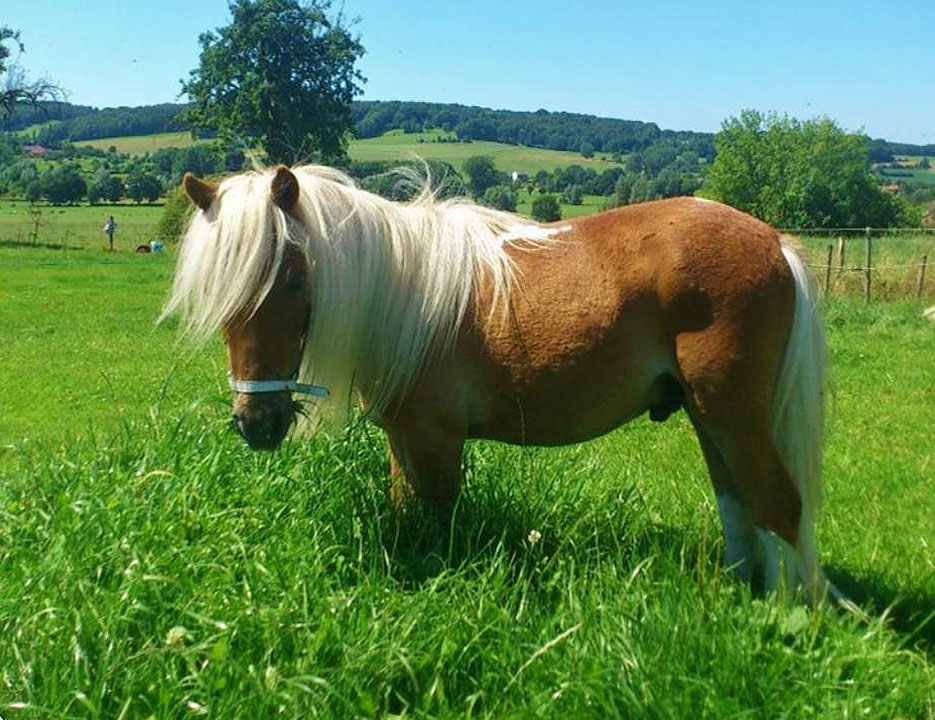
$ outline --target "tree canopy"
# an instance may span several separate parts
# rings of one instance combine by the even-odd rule
[[[702,194],[748,212],[775,226],[785,228],[888,226],[898,221],[901,208],[898,200],[881,189],[870,168],[868,139],[863,136],[846,133],[831,120],[826,118],[803,121],[788,117],[748,110],[739,117],[727,120],[715,138],[716,156]]]
[[[486,156],[473,156],[466,159],[462,166],[465,173],[468,177],[468,185],[473,197],[478,198],[483,197],[487,189],[497,184],[501,178],[496,168],[492,157]]]
[[[48,80],[44,79],[30,81],[25,72],[16,61],[10,63],[10,43],[16,46],[21,53],[24,49],[19,33],[6,26],[0,26],[0,117],[6,118],[12,115],[17,106],[23,103],[36,106],[43,100],[57,99],[63,94],[60,88]]]
[[[331,162],[344,157],[347,135],[351,128],[350,104],[365,78],[353,67],[365,49],[346,27],[342,15],[329,19],[330,0],[231,0],[231,25],[200,35],[200,64],[181,85],[193,104],[183,117],[195,129],[216,130],[222,142],[239,141],[248,146],[259,142],[270,161],[291,163],[312,159]]]
[[[541,194],[536,196],[532,203],[531,212],[533,218],[538,221],[543,222],[553,222],[561,219],[561,208],[555,196],[550,194]]]

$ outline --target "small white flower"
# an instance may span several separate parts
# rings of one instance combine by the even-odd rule
[[[183,626],[173,626],[167,633],[165,640],[166,645],[173,647],[183,645],[188,634],[188,632]]]
[[[139,559],[134,558],[129,564],[123,573],[126,576],[130,576],[133,572],[134,568],[140,564]]]
[[[268,666],[265,671],[264,676],[264,681],[265,685],[268,690],[273,690],[277,684],[278,678],[278,672],[275,666]]]
[[[187,703],[188,710],[193,714],[198,715],[206,715],[208,712],[208,707],[195,701],[190,700]]]
[[[529,530],[526,540],[531,546],[536,544],[540,540],[542,536],[540,532],[535,529]]]

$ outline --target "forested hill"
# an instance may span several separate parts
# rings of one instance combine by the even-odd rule
[[[460,140],[487,140],[552,149],[623,154],[644,149],[662,137],[688,141],[701,156],[712,155],[711,135],[699,133],[674,133],[662,130],[653,123],[602,118],[579,114],[539,112],[517,112],[449,104],[368,101],[352,103],[352,118],[356,136],[362,138],[375,137],[395,128],[415,132],[430,128],[441,128],[457,135]],[[130,108],[126,107],[98,109],[64,103],[47,103],[41,108],[22,108],[7,122],[9,131],[36,127],[36,141],[41,144],[54,144],[64,140],[75,141],[132,135],[145,135],[184,129],[176,118],[185,105],[167,104]]]
[[[545,111],[523,112],[450,104],[391,101],[361,101],[353,104],[352,113],[356,137],[361,138],[375,137],[397,128],[409,132],[417,132],[427,128],[439,128],[455,133],[461,140],[482,140],[560,150],[569,150],[589,154],[595,151],[624,154],[645,149],[661,138],[676,140],[704,156],[713,156],[712,134],[661,130],[655,123],[597,117],[589,115]]]
[[[107,108],[101,109],[55,102],[46,102],[37,107],[20,106],[6,123],[4,129],[15,131],[33,127],[36,133],[35,142],[45,145],[54,145],[62,141],[76,141],[125,136],[142,136],[165,132],[185,130],[186,126],[176,120],[184,105],[168,103],[148,106]]]
[[[450,104],[401,101],[360,101],[352,103],[352,117],[357,138],[370,138],[398,128],[411,133],[430,128],[441,128],[456,135],[462,140],[483,140],[584,153],[626,154],[645,150],[652,146],[690,150],[702,157],[713,158],[713,135],[709,133],[662,130],[655,123],[549,111],[523,112]],[[35,127],[35,142],[52,146],[62,141],[76,141],[135,135],[145,135],[186,129],[176,118],[185,105],[175,104],[100,109],[66,103],[47,103],[39,108],[21,107],[1,128],[12,132]],[[871,161],[890,162],[894,155],[935,156],[935,144],[921,146],[876,139],[870,143]]]

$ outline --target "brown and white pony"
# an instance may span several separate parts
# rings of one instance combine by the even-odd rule
[[[339,415],[358,405],[389,437],[393,495],[414,494],[443,509],[453,504],[459,489],[463,445],[467,438],[488,438],[521,445],[564,445],[600,436],[646,411],[657,421],[683,407],[695,426],[713,483],[726,540],[725,561],[741,579],[757,579],[767,588],[800,586],[814,601],[830,588],[818,567],[813,524],[819,504],[826,351],[805,267],[795,248],[767,225],[728,206],[688,197],[639,204],[548,226],[459,200],[439,201],[427,190],[410,204],[398,204],[358,189],[348,177],[330,167],[281,167],[230,177],[218,186],[186,175],[183,188],[198,207],[181,245],[176,278],[165,312],[179,311],[187,331],[203,338],[221,329],[227,343],[236,425],[252,447],[276,448],[293,422],[292,392],[328,395],[319,408]]]

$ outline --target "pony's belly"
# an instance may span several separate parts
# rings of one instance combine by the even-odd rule
[[[544,388],[498,397],[499,401],[488,408],[488,416],[469,425],[469,437],[495,440],[520,445],[556,446],[586,441],[607,433],[643,413],[653,404],[654,386],[652,379],[622,387],[617,384]]]

